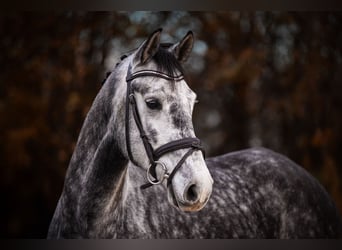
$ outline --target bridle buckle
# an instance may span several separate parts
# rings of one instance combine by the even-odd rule
[[[135,104],[135,98],[133,93],[129,94],[128,98],[129,96],[129,101],[131,104]]]

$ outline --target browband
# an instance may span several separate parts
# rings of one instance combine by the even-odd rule
[[[162,72],[151,70],[141,70],[127,75],[126,81],[128,82],[131,81],[136,78],[141,77],[147,77],[149,76],[162,78],[166,80],[175,81],[180,81],[184,79],[184,75],[172,76]]]

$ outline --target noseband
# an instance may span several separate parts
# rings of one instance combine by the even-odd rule
[[[144,130],[142,125],[134,95],[131,82],[135,79],[141,77],[157,77],[165,79],[165,80],[180,81],[185,78],[181,75],[174,77],[161,72],[150,70],[143,70],[131,73],[129,68],[126,80],[127,84],[126,105],[125,129],[126,139],[126,145],[129,158],[135,165],[138,165],[134,159],[132,154],[130,142],[130,126],[129,121],[130,107],[132,110],[133,116],[138,129],[147,155],[149,159],[150,164],[147,170],[147,175],[148,183],[141,186],[141,190],[154,185],[162,183],[164,179],[167,179],[167,186],[170,185],[174,176],[188,157],[196,150],[200,150],[204,153],[204,149],[199,138],[184,138],[167,143],[154,150],[149,141],[149,139]],[[169,173],[164,163],[158,160],[164,155],[171,152],[188,148],[190,149],[184,154],[171,173]],[[159,181],[156,175],[156,169],[159,165],[163,171],[163,175]]]

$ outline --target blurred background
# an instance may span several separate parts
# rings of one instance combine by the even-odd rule
[[[0,16],[0,157],[1,161],[0,184],[0,194],[2,198],[0,209],[0,238],[44,238],[62,188],[66,170],[84,119],[99,89],[107,71],[111,71],[122,54],[135,48],[153,31],[159,27],[163,28],[162,42],[178,42],[190,29],[194,32],[196,40],[191,58],[184,66],[189,79],[188,84],[198,95],[199,102],[196,106],[193,119],[197,136],[204,141],[208,157],[246,148],[263,146],[284,154],[302,166],[318,179],[332,196],[341,213],[342,211],[342,155],[339,151],[342,147],[342,12],[336,12],[122,12],[25,12],[8,14]]]

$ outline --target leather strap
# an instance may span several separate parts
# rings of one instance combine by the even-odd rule
[[[174,77],[162,72],[151,70],[141,70],[127,75],[126,80],[128,82],[129,82],[139,77],[145,77],[150,76],[155,77],[162,78],[166,80],[175,81],[180,81],[184,79],[184,77],[183,75],[179,75]]]
[[[139,166],[133,157],[130,142],[130,109],[132,109],[132,113],[145,149],[148,158],[151,165],[151,173],[153,177],[157,180],[156,171],[155,173],[156,162],[160,157],[168,153],[181,149],[190,148],[177,164],[169,176],[167,181],[167,185],[170,185],[174,176],[188,157],[196,150],[200,150],[204,153],[204,149],[199,139],[197,138],[184,138],[167,143],[154,150],[150,143],[148,138],[143,128],[132,88],[131,81],[139,77],[144,77],[149,76],[162,78],[167,80],[180,81],[185,78],[181,75],[174,77],[169,75],[162,72],[155,71],[151,70],[143,70],[132,73],[130,66],[128,72],[126,79],[127,83],[126,102],[125,127],[126,141],[127,152],[130,160],[136,165]],[[141,190],[147,188],[155,184],[149,182],[141,186]]]
[[[161,146],[155,150],[153,155],[155,161],[159,159],[161,156],[170,152],[191,147],[202,151],[204,155],[204,149],[199,139],[197,138],[184,138],[178,140],[172,141]]]

